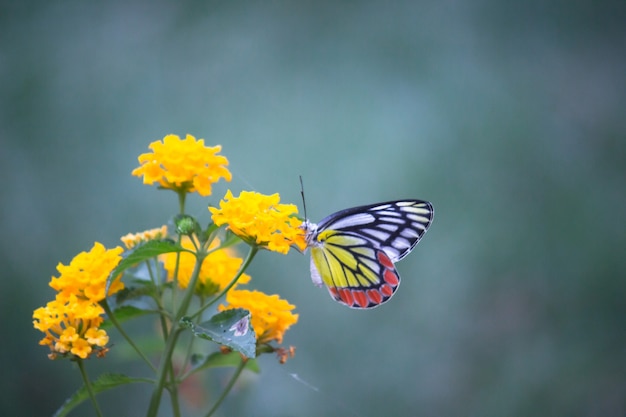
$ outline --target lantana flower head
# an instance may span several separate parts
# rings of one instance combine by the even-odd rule
[[[280,344],[282,342],[285,331],[292,325],[297,323],[298,319],[298,315],[291,312],[296,307],[287,301],[281,298],[277,295],[268,295],[260,291],[240,290],[230,290],[226,295],[226,299],[227,305],[220,305],[219,310],[221,311],[233,308],[242,308],[248,310],[251,316],[251,323],[257,337],[257,343],[262,344],[275,340]]]
[[[280,204],[280,196],[276,193],[272,195],[264,195],[256,192],[242,191],[238,197],[234,197],[229,189],[220,204],[219,208],[209,207],[213,221],[218,227],[226,223],[231,231],[243,239],[276,252],[286,254],[291,246],[295,245],[303,251],[306,247],[303,231],[300,227],[303,222],[297,218],[298,208],[292,204]]]
[[[132,171],[132,175],[143,176],[144,185],[158,183],[161,187],[180,191],[197,192],[202,196],[209,196],[212,192],[212,184],[216,183],[222,178],[229,182],[233,176],[227,168],[228,162],[226,157],[217,153],[221,151],[220,145],[211,147],[205,146],[203,139],[196,140],[194,136],[188,134],[184,140],[177,135],[169,134],[161,141],[152,142],[149,147],[153,152],[141,154],[138,158],[141,165]]]
[[[121,260],[122,247],[107,250],[102,244],[96,242],[90,251],[80,253],[67,265],[60,264],[56,267],[61,276],[51,278],[50,286],[58,291],[56,297],[45,306],[37,309],[33,313],[33,326],[45,334],[40,344],[49,346],[51,352],[50,357],[54,358],[59,354],[72,354],[83,359],[88,357],[95,351],[100,357],[107,351],[108,335],[99,327],[103,320],[104,308],[98,303],[105,298],[106,280]],[[125,287],[118,277],[110,283],[109,296]]]
[[[168,226],[164,225],[159,228],[151,229],[141,232],[134,234],[130,233],[120,238],[125,245],[127,249],[131,249],[136,246],[147,241],[165,238],[167,235],[167,227]]]
[[[85,360],[94,350],[101,352],[106,349],[109,338],[106,331],[98,328],[103,320],[104,311],[100,304],[71,295],[65,300],[56,299],[49,302],[45,307],[41,307],[33,312],[33,323],[35,328],[43,332],[45,336],[39,344],[49,346],[51,353],[50,357],[54,358],[57,354],[64,354],[71,353]]]
[[[73,295],[95,302],[99,302],[105,298],[106,281],[111,272],[122,259],[121,254],[124,250],[120,247],[107,250],[101,243],[96,242],[89,252],[82,252],[73,258],[69,265],[58,264],[57,270],[60,274],[59,277],[52,277],[49,286],[58,291],[57,298],[63,300]],[[109,289],[109,296],[124,288],[120,276],[111,282]]]
[[[201,294],[206,296],[214,294],[226,287],[236,275],[243,261],[234,252],[231,248],[225,248],[216,250],[208,254],[203,262],[195,289],[196,293]],[[168,274],[168,280],[172,281],[177,270],[178,276],[178,284],[182,289],[187,288],[196,263],[196,258],[192,253],[186,252],[168,253],[161,256],[164,266]],[[194,250],[194,245],[189,237],[184,236],[181,243],[184,248]],[[250,276],[246,274],[242,274],[238,279],[237,284],[244,284],[249,282]],[[211,243],[211,248],[217,247],[220,243],[218,238]]]

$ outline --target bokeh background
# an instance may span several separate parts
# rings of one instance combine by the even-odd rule
[[[310,284],[308,256],[262,253],[251,267],[252,285],[295,303],[301,320],[286,336],[285,344],[297,346],[297,356],[281,367],[273,357],[261,357],[262,374],[247,374],[221,410],[220,416],[524,416],[535,415],[624,416],[626,411],[626,8],[624,1],[405,1],[341,2],[192,2],[4,2],[0,7],[0,228],[2,359],[0,415],[49,416],[80,384],[79,373],[64,361],[50,362],[31,323],[32,311],[54,297],[47,284],[58,262],[66,263],[97,240],[112,248],[123,234],[163,225],[177,209],[175,195],[142,185],[130,172],[149,143],[171,133],[192,135],[222,146],[235,177],[231,184],[221,184],[210,199],[192,198],[189,211],[207,221],[207,204],[216,204],[227,188],[281,194],[282,201],[300,204],[298,175],[303,175],[309,216],[314,221],[345,207],[399,198],[432,200],[436,209],[434,224],[416,251],[398,265],[404,281],[392,302],[372,311],[353,311],[333,302],[325,291]],[[150,394],[146,387],[133,386],[102,395],[107,415],[143,415]],[[116,347],[106,361],[89,361],[90,374],[121,370],[140,377],[146,371],[123,355],[124,343],[114,334]],[[187,415],[201,415],[217,394],[217,387],[199,381]],[[93,415],[86,405],[72,415]],[[229,371],[214,374],[223,384]]]

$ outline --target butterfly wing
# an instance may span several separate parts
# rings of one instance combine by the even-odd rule
[[[432,222],[433,216],[433,206],[428,202],[417,200],[402,200],[352,208],[332,214],[319,223],[311,249],[311,269],[313,281],[319,284],[324,283],[335,300],[353,308],[370,308],[375,307],[389,300],[399,285],[400,278],[393,264],[403,258],[415,247]]]

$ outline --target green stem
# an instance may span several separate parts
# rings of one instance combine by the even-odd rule
[[[209,411],[206,415],[206,417],[212,416],[213,414],[221,404],[228,394],[234,385],[238,378],[242,372],[248,360],[242,357],[241,362],[238,366],[236,370],[228,384],[214,405]]]
[[[170,361],[170,373],[169,371],[170,379],[170,387],[169,391],[171,400],[171,404],[174,417],[181,417],[180,406],[178,396],[178,387],[174,370],[173,365]]]
[[[180,214],[184,214],[185,212],[185,201],[187,193],[185,190],[180,190],[177,192],[179,204],[179,210]]]
[[[151,281],[157,289],[158,290],[160,291],[160,285],[154,272],[152,268],[152,266],[149,260],[146,260],[145,262],[148,273]],[[155,259],[155,263],[159,261]],[[158,264],[157,266],[157,273],[158,271]]]
[[[179,334],[181,330],[173,327],[170,331],[157,374],[157,379],[155,388],[154,388],[147,414],[148,417],[152,417],[156,416],[159,407],[163,389],[164,389],[166,377],[170,369],[171,357]]]
[[[173,374],[171,362],[174,349],[179,336],[183,329],[179,328],[179,319],[185,315],[191,301],[197,282],[205,255],[198,257],[191,277],[180,306],[175,316],[167,339],[166,344],[157,373],[157,383],[154,389],[147,414],[148,417],[155,417],[157,414],[166,380],[168,373]]]
[[[171,300],[171,311],[175,311],[176,307],[176,297],[177,291],[174,290],[178,284],[178,276],[181,256],[181,252],[176,252],[176,260],[173,277],[172,281]],[[178,234],[177,244],[182,247],[182,236]]]
[[[160,322],[164,340],[165,341],[167,337],[168,333],[165,311],[162,301],[163,288],[161,284],[160,270],[157,263],[156,272],[154,272],[150,262],[146,260],[146,266],[148,270],[151,281],[154,285],[156,289],[156,295],[152,298],[155,302],[157,306],[159,313]],[[157,368],[154,368],[155,373]],[[156,259],[155,262],[159,262]]]
[[[90,381],[85,370],[83,361],[79,358],[77,361],[81,374],[83,380],[85,385],[88,392],[94,408],[98,417],[102,417],[102,413],[96,400],[94,391]]]
[[[116,328],[124,338],[131,346],[137,353],[148,365],[156,373],[156,368],[147,357],[139,348],[128,335],[121,326],[117,320],[114,314],[110,308],[106,299],[104,299],[101,303],[108,317]]]
[[[186,371],[189,362],[192,355],[194,342],[196,339],[196,337],[191,337],[190,341],[189,341],[187,350],[184,361],[183,361],[181,369],[178,376],[176,377],[180,378],[180,375],[184,374]]]
[[[216,302],[233,287],[251,262],[258,251],[258,246],[252,246],[246,258],[242,264],[234,278],[230,282],[225,288],[210,301],[206,304],[201,307],[197,312],[190,316],[192,319],[200,315],[204,311],[211,306]]]

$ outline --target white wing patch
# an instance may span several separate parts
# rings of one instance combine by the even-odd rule
[[[358,213],[346,217],[335,220],[331,224],[326,227],[329,229],[340,229],[348,227],[352,227],[362,225],[366,225],[375,222],[375,217],[368,213]]]
[[[323,283],[321,276],[317,268],[313,259],[313,256],[311,256],[310,263],[310,269],[312,282],[318,287],[321,287]]]

